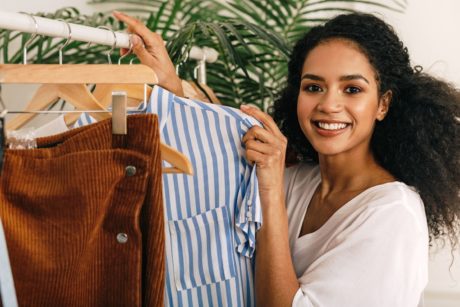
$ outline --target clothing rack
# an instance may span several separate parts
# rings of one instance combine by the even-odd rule
[[[80,41],[119,48],[124,48],[128,49],[130,47],[129,34],[120,32],[80,25],[42,17],[34,16],[36,23],[28,14],[0,11],[0,29],[5,29],[29,33],[36,33],[39,35],[62,38],[68,38],[70,27],[72,35],[72,40]],[[212,48],[201,48],[194,46],[190,49],[189,59],[199,60],[203,60],[208,63],[212,63],[216,61],[218,57],[218,52]]]

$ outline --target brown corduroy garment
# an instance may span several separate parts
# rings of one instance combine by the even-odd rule
[[[161,179],[161,159],[159,145],[158,119],[154,114],[128,116],[128,136],[113,136],[111,130],[111,120],[104,121],[54,136],[37,140],[38,149],[28,150],[6,150],[1,177],[0,204],[0,216],[4,227],[19,306],[163,306],[164,286],[164,222]]]

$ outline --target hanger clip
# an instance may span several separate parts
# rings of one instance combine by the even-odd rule
[[[112,94],[112,133],[115,135],[127,135],[127,93],[124,91],[113,91]]]

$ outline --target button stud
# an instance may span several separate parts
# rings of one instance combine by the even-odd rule
[[[126,167],[125,172],[126,176],[130,177],[135,175],[136,173],[136,168],[137,167],[133,166],[130,165]]]
[[[128,240],[128,235],[125,233],[121,233],[117,234],[117,241],[122,244],[126,243]]]

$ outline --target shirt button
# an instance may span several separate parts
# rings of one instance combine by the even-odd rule
[[[126,176],[130,177],[135,175],[136,173],[136,167],[130,165],[125,168],[125,172]]]
[[[128,235],[125,233],[119,233],[116,238],[117,238],[118,243],[124,244],[125,243],[128,241]]]
[[[246,215],[247,219],[251,219],[252,218],[252,214],[249,210],[247,213],[246,211]]]

